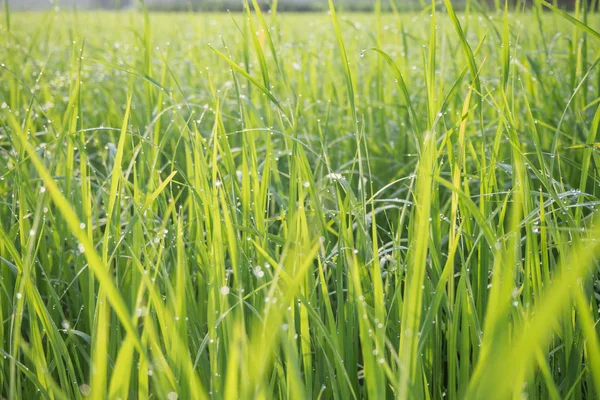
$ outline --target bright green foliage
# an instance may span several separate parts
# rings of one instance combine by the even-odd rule
[[[475,1],[458,14],[446,0],[417,14],[382,14],[378,2],[372,15],[337,13],[331,1],[329,14],[298,15],[249,11],[238,14],[81,13],[54,11],[47,14],[6,13],[0,19],[0,291],[0,397],[11,400],[39,398],[226,399],[384,398],[419,399],[600,398],[600,226],[594,213],[600,205],[600,18],[579,1],[573,14],[540,0],[529,10],[504,8],[486,14]]]

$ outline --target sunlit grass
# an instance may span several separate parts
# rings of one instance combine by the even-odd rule
[[[600,201],[600,18],[581,4],[569,15],[542,1],[531,9],[501,9],[485,12],[475,3],[465,12],[454,12],[450,0],[416,14],[359,14],[331,13],[149,14],[137,10],[120,13],[5,13],[0,18],[0,268],[0,396],[9,399],[50,398],[226,398],[473,398],[596,398],[600,397],[599,278],[600,225],[594,220]]]

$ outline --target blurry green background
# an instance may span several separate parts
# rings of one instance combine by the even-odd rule
[[[117,8],[129,8],[141,4],[141,0],[3,0],[8,2],[12,9],[23,9],[40,10],[52,8],[57,6],[63,8],[95,9],[100,8],[112,9]],[[243,0],[144,0],[149,9],[165,11],[215,10],[241,10],[244,4]],[[292,11],[316,11],[328,9],[327,0],[278,0],[278,9]],[[336,0],[337,8],[360,11],[371,10],[375,5],[375,0]],[[424,4],[423,0],[393,0],[395,7],[399,10],[409,11],[422,9]],[[471,1],[470,3],[476,5],[480,4],[484,7],[493,8],[498,5],[504,5],[504,0],[480,0],[479,2]],[[551,2],[563,8],[573,8],[576,0],[555,0]],[[452,2],[457,9],[463,8],[468,0],[456,0]],[[391,9],[390,0],[382,0],[383,9]],[[597,9],[599,0],[588,1],[593,9]],[[263,0],[259,2],[267,7],[273,2],[269,0]],[[513,4],[522,0],[508,0]]]

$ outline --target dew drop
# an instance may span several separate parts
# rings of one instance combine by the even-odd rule
[[[168,398],[168,400],[177,400],[178,398],[178,394],[176,392],[172,391],[173,392],[169,392],[167,396]]]
[[[91,393],[91,387],[87,384],[83,384],[79,386],[80,393],[84,396],[88,397]]]

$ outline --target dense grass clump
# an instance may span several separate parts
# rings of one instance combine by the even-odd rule
[[[458,16],[448,0],[419,14],[345,14],[300,15],[256,12],[239,14],[53,13],[2,14],[0,57],[0,389],[0,398],[221,399],[256,398],[545,399],[600,398],[599,302],[600,294],[600,226],[594,217],[600,203],[600,18],[581,4],[569,15],[542,1],[532,9],[500,10],[484,15],[474,3]]]

